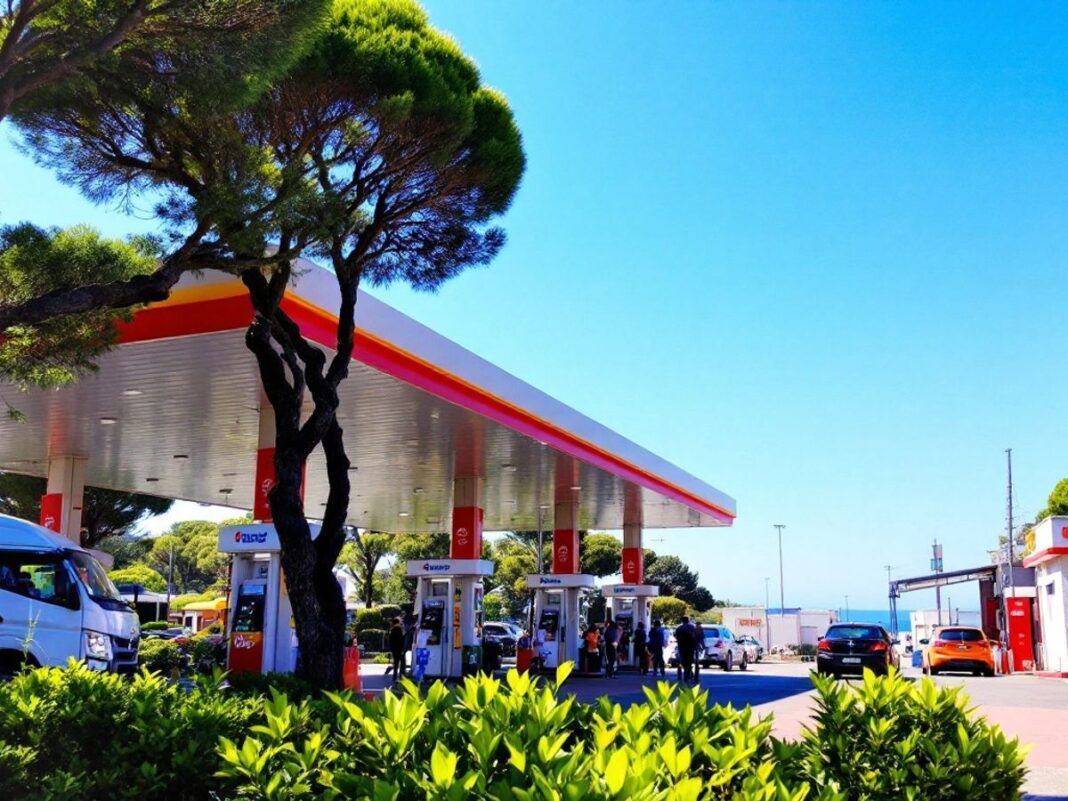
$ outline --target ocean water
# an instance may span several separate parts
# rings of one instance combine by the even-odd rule
[[[872,623],[881,625],[889,631],[892,631],[889,609],[856,609],[851,607],[848,611],[848,616],[844,607],[836,609],[839,620],[860,623]],[[899,632],[907,632],[911,630],[910,616],[911,610],[898,608],[897,612]],[[769,614],[778,614],[778,608],[768,609]],[[787,612],[796,611],[787,607]],[[808,607],[812,608],[824,608],[822,607]]]

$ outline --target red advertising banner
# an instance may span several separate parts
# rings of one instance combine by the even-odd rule
[[[42,496],[41,501],[40,525],[41,525],[57,533],[61,533],[62,523],[61,518],[63,497],[62,493],[50,493]]]
[[[480,507],[469,506],[454,508],[452,518],[452,535],[450,551],[450,557],[454,559],[481,559],[482,543],[482,527],[484,512]]]
[[[573,529],[562,529],[554,531],[553,538],[553,553],[552,572],[559,574],[578,574],[580,569],[578,531]]]
[[[228,665],[230,672],[235,674],[242,673],[262,673],[263,639],[263,632],[234,632],[231,637]]]
[[[636,547],[626,547],[622,549],[622,581],[626,584],[642,584],[644,580],[644,553],[642,548]]]

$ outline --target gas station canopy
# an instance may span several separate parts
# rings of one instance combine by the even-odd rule
[[[582,529],[622,529],[625,502],[630,516],[639,508],[643,528],[729,526],[736,513],[732,498],[363,292],[357,307],[358,329],[353,368],[341,388],[339,416],[354,469],[350,524],[391,532],[448,530],[455,475],[482,475],[486,530],[534,530],[541,509],[543,524],[551,527],[553,501],[578,497]],[[100,371],[66,388],[19,393],[13,386],[0,389],[28,419],[0,421],[0,470],[44,476],[51,457],[86,457],[86,485],[251,510],[262,394],[254,359],[243,341],[252,313],[243,284],[228,275],[187,276],[167,300],[141,310],[121,329],[119,346],[100,360]],[[328,348],[333,341],[339,295],[332,274],[307,262],[283,305],[309,338]],[[312,519],[324,505],[328,488],[324,460],[318,450],[309,462],[305,490],[306,511]]]

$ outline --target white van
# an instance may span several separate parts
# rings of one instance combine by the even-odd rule
[[[101,565],[89,552],[44,527],[13,517],[0,514],[0,677],[9,676],[25,664],[33,666],[62,666],[71,658],[83,660],[94,669],[127,672],[136,672],[140,630],[136,614],[122,599]]]

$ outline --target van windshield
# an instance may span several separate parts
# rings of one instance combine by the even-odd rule
[[[118,591],[98,561],[87,553],[80,551],[69,551],[69,557],[81,582],[94,600],[103,600],[123,602]]]

